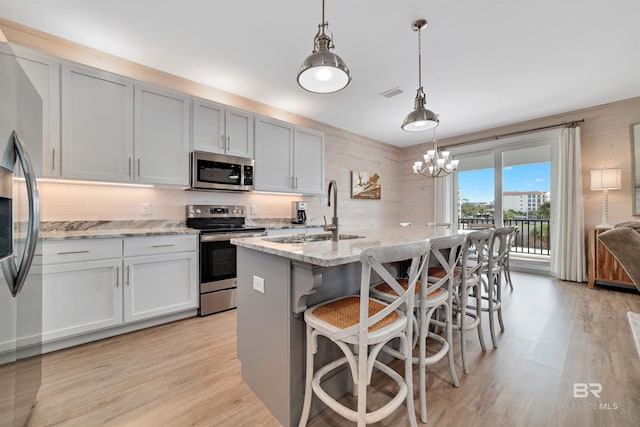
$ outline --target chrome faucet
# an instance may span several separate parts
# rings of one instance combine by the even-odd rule
[[[331,241],[337,242],[339,238],[338,226],[337,207],[337,185],[335,180],[331,180],[329,184],[328,191],[328,207],[331,207],[331,191],[333,187],[333,194],[334,198],[333,203],[333,212],[332,223],[329,225],[326,220],[326,215],[324,218],[325,225],[323,226],[324,231],[332,231],[332,236]]]

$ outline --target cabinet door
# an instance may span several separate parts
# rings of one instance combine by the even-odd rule
[[[124,316],[125,322],[135,321],[195,308],[198,306],[198,297],[197,268],[198,264],[197,251],[180,253],[150,256],[124,258],[125,267],[124,274]]]
[[[79,66],[62,64],[62,176],[68,178],[91,179],[116,182],[129,182],[131,178],[133,155],[133,85],[132,81],[110,73]]]
[[[289,192],[293,191],[293,127],[286,123],[262,117],[256,117],[255,171],[256,179],[255,190]]]
[[[201,151],[224,154],[226,145],[226,140],[224,130],[225,111],[223,106],[205,100],[197,99],[193,99],[193,149]]]
[[[116,259],[71,263],[43,265],[43,341],[45,342],[97,330],[122,324],[123,319],[122,310],[122,299],[121,258]]]
[[[241,157],[253,158],[254,154],[254,115],[245,111],[231,109],[227,109],[225,114],[226,154]]]
[[[183,94],[145,85],[136,84],[135,103],[135,180],[142,183],[159,184],[170,184],[187,186],[189,182],[189,98]]]
[[[306,129],[296,128],[294,136],[294,191],[305,194],[323,194],[324,180],[324,134]]]
[[[59,63],[51,58],[36,54],[26,49],[16,47],[17,60],[42,99],[37,102],[37,108],[41,109],[42,115],[41,127],[29,127],[19,130],[29,152],[30,157],[39,177],[60,177],[60,165],[59,161],[60,149],[60,71]],[[33,108],[35,107],[20,102],[19,108]],[[33,114],[29,111],[19,112],[20,117],[24,114]],[[38,132],[41,134],[32,136],[31,132]],[[32,140],[38,144],[31,145]],[[42,145],[38,143],[41,139]]]

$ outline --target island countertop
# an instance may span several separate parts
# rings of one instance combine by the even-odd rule
[[[368,230],[341,230],[341,234],[355,235],[361,237],[353,239],[345,239],[334,242],[329,240],[323,241],[312,241],[300,243],[284,243],[269,241],[270,237],[256,237],[232,239],[231,243],[238,246],[303,262],[324,267],[328,267],[357,262],[362,251],[371,247],[391,245],[418,241],[435,237],[452,235],[458,232],[454,230],[450,230],[445,227],[431,227],[414,225],[407,227],[391,227]]]

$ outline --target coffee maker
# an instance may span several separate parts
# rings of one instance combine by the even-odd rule
[[[292,202],[291,219],[292,223],[299,224],[306,224],[307,220],[306,211],[306,201],[296,201]]]

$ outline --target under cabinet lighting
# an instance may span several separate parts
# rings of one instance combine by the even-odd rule
[[[149,184],[131,183],[104,182],[98,181],[67,180],[63,179],[47,178],[37,178],[37,182],[39,182],[65,184],[93,185],[104,186],[115,186],[141,188],[154,188],[154,185]],[[24,180],[24,178],[15,178],[20,180]]]

